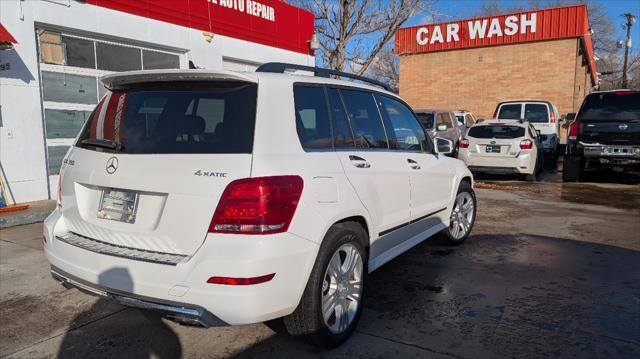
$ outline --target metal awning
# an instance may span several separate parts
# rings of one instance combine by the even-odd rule
[[[15,39],[1,23],[0,25],[0,50],[12,48],[14,44],[17,44],[17,41]]]

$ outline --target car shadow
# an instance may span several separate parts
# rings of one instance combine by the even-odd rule
[[[180,358],[182,354],[182,346],[178,337],[171,328],[166,325],[158,314],[133,308],[122,307],[108,315],[92,322],[87,322],[86,318],[92,313],[100,311],[108,304],[108,300],[100,299],[93,304],[89,309],[76,315],[69,325],[70,330],[66,333],[60,345],[57,357],[62,358],[157,358]],[[117,280],[119,290],[132,293],[134,289],[134,284],[127,268],[112,268],[100,274],[98,284],[109,287]],[[88,325],[92,325],[92,329],[84,329]]]
[[[608,356],[621,357],[637,357],[640,353],[640,306],[637,301],[640,296],[640,252],[618,247],[557,238],[522,234],[474,235],[461,247],[448,247],[432,240],[426,241],[370,274],[364,314],[354,336],[342,346],[333,350],[320,352],[296,339],[275,335],[235,355],[236,358],[275,357],[385,357],[451,355],[457,357],[519,357],[523,356],[594,357]]]

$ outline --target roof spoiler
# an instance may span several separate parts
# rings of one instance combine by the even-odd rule
[[[227,71],[216,71],[201,69],[183,70],[151,70],[124,72],[105,75],[99,79],[105,87],[111,90],[120,86],[132,84],[155,82],[186,81],[213,81],[218,80],[235,81],[239,81],[255,83],[256,79],[250,77],[237,72]]]

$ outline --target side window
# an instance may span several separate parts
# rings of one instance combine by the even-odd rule
[[[367,148],[388,148],[387,139],[379,112],[372,93],[364,91],[354,90],[340,90],[346,106],[354,134],[356,147]]]
[[[419,124],[412,111],[399,101],[386,96],[380,96],[381,101],[385,112],[388,118],[392,128],[395,140],[395,145],[390,147],[408,151],[426,151],[427,149],[425,132],[420,124]]]
[[[470,126],[474,124],[475,122],[471,114],[466,114],[464,118],[464,122],[466,126]]]
[[[520,119],[521,117],[521,111],[522,105],[520,104],[505,104],[507,105],[502,105],[499,110],[498,117],[500,119]]]
[[[327,104],[323,87],[294,85],[294,95],[296,124],[297,134],[304,149],[332,149],[332,142],[331,129],[329,124],[328,115]]]
[[[439,125],[444,125],[448,128],[450,128],[451,127],[450,120],[447,113],[438,113],[436,117],[436,130]]]
[[[336,149],[345,148],[351,148],[355,147],[352,131],[348,121],[340,95],[336,88],[328,88],[328,94],[331,114],[331,118],[333,127],[334,145]]]

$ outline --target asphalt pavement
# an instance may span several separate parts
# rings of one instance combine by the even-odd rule
[[[475,185],[479,201],[476,226],[467,242],[460,247],[446,247],[431,238],[369,275],[367,300],[363,316],[354,337],[336,350],[320,352],[299,340],[275,333],[263,324],[205,329],[182,326],[141,310],[123,307],[73,290],[62,289],[49,275],[49,268],[42,252],[41,223],[0,230],[0,357],[17,358],[65,357],[84,358],[114,357],[123,358],[267,357],[282,358],[318,357],[333,358],[450,358],[545,357],[640,357],[640,186],[636,183],[594,183],[562,184],[553,173],[537,183],[514,181],[481,180]]]

